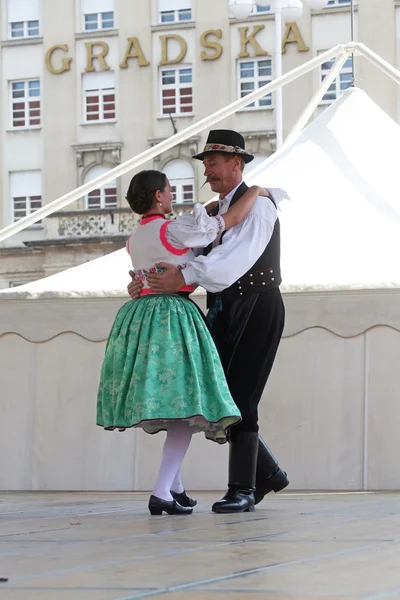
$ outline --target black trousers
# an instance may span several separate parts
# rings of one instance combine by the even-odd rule
[[[279,287],[261,293],[228,301],[222,292],[223,309],[216,315],[212,330],[232,396],[242,415],[242,421],[230,430],[233,439],[238,431],[258,432],[258,405],[272,368],[284,328],[285,310]]]

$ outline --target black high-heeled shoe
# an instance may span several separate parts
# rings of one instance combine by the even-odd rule
[[[171,490],[171,494],[176,501],[183,507],[195,507],[197,504],[197,500],[189,497],[190,496],[187,496],[185,489],[182,493],[178,493]]]
[[[193,510],[192,508],[186,507],[181,506],[176,500],[168,501],[159,498],[153,495],[151,495],[148,506],[151,515],[162,515],[163,512],[165,512],[169,515],[188,515],[192,514]]]

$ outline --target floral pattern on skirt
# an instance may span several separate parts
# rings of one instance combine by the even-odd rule
[[[195,304],[182,296],[173,295],[151,295],[127,302],[118,312],[110,333],[106,348],[98,394],[97,413],[97,424],[107,429],[141,427],[148,433],[155,433],[168,428],[169,421],[180,419],[189,420],[194,432],[203,431],[207,438],[220,443],[225,442],[228,428],[240,421],[240,412],[230,394],[216,348],[201,313]]]

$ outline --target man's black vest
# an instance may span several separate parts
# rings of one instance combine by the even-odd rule
[[[280,262],[280,224],[277,218],[271,238],[263,253],[251,269],[230,286],[222,292],[222,298],[224,302],[229,301],[233,301],[241,296],[245,297],[253,294],[279,287],[282,281],[281,277]],[[243,182],[235,193],[230,203],[231,206],[240,199],[243,194],[248,190],[248,186]],[[207,308],[211,308],[215,302],[217,294],[207,292]],[[212,244],[205,251],[206,255],[212,250]],[[213,215],[218,214],[218,209],[211,213]],[[220,243],[222,243],[224,232],[221,237]],[[266,202],[270,200],[265,198]],[[275,203],[271,198],[271,202]]]

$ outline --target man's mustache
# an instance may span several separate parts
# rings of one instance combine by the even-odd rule
[[[200,188],[200,190],[208,183],[220,181],[220,178],[211,176],[210,176],[206,178],[204,182]]]

